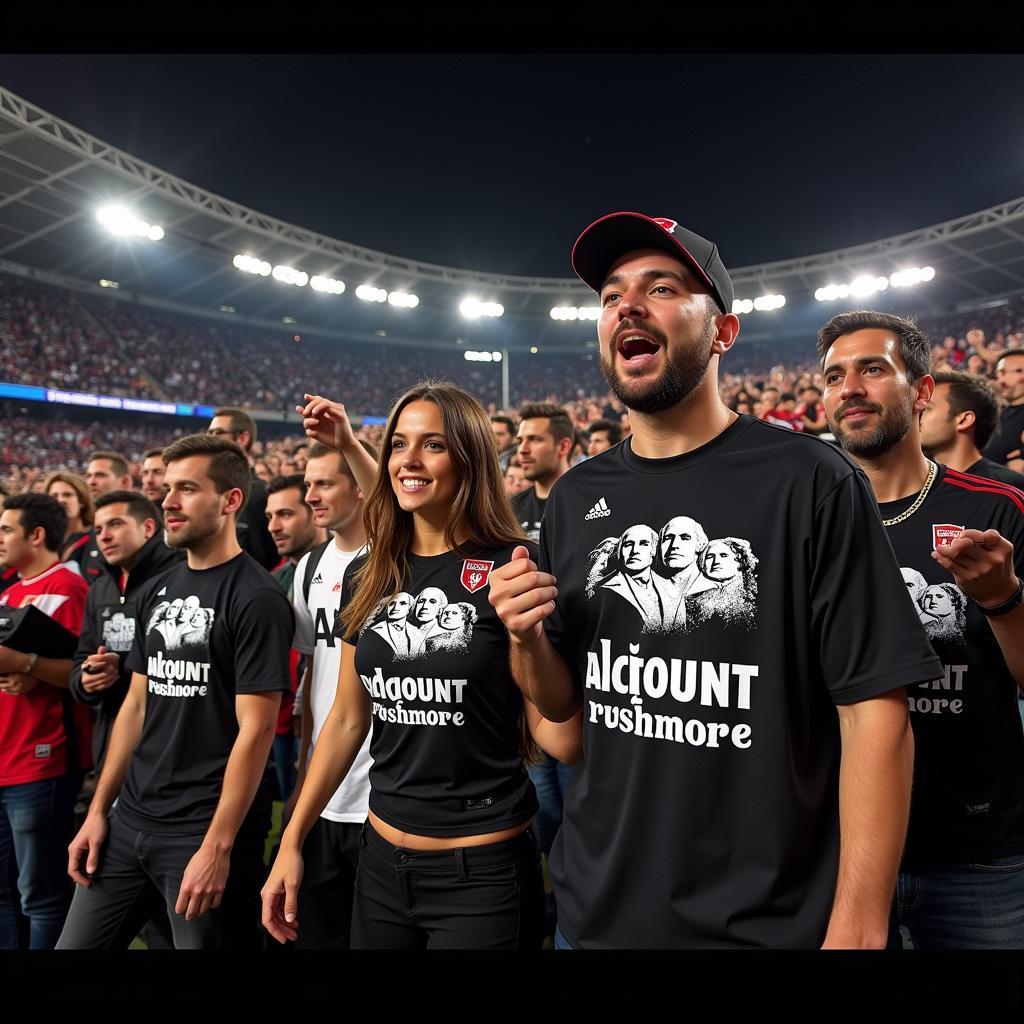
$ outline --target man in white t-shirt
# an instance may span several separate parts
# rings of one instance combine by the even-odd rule
[[[306,497],[316,525],[333,531],[333,539],[304,556],[296,568],[294,595],[296,622],[294,648],[307,656],[298,775],[291,807],[304,782],[306,770],[321,729],[333,703],[339,674],[340,642],[331,635],[339,608],[344,573],[351,560],[364,549],[363,496],[345,457],[317,442],[311,446],[305,471]],[[348,948],[353,887],[359,852],[359,835],[368,810],[370,756],[368,735],[345,780],[334,794],[303,845],[304,872],[298,898],[298,948]]]

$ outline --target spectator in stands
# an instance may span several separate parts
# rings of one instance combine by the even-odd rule
[[[1024,431],[1024,348],[1006,350],[996,363],[996,382],[1001,397],[1005,403],[997,428],[983,451],[984,456],[994,461],[1004,464],[1021,460],[1022,438]]]
[[[520,407],[518,431],[519,456],[525,478],[533,485],[516,495],[512,502],[515,515],[526,535],[535,542],[539,539],[540,529],[548,496],[555,482],[570,469],[569,455],[573,445],[575,432],[565,408],[549,403],[531,403]]]
[[[999,415],[999,400],[991,383],[980,377],[953,371],[935,371],[932,375],[936,386],[921,419],[921,445],[930,457],[954,470],[1005,482],[1024,489],[1024,476],[980,455],[996,427]]]
[[[802,425],[804,431],[817,435],[828,431],[828,425],[822,398],[821,388],[813,384],[809,384],[800,391],[800,403],[795,410],[796,417]]]
[[[508,468],[503,475],[506,493],[510,498],[524,490],[528,489],[531,485],[524,475],[521,464],[517,460],[519,456],[513,456],[509,464]]]
[[[70,723],[67,689],[73,662],[69,656],[54,657],[44,650],[27,652],[0,645],[0,948],[19,948],[15,892],[9,884],[16,877],[21,911],[29,920],[29,948],[52,949],[64,922],[70,896],[65,875],[63,851],[72,832],[74,802],[87,764],[80,745],[90,742]],[[31,604],[73,636],[79,635],[88,587],[78,572],[60,564],[59,552],[66,529],[66,514],[57,499],[46,495],[24,494],[6,497],[0,521],[0,565],[17,570],[20,578],[0,593],[0,606],[13,610]]]
[[[60,553],[61,561],[73,560],[80,570],[85,547],[90,538],[90,533],[93,522],[93,502],[86,482],[80,475],[64,470],[60,470],[47,477],[44,486],[44,493],[54,497],[63,507],[67,516],[68,524]]]
[[[259,564],[269,571],[273,570],[280,558],[267,530],[265,517],[267,492],[265,483],[252,473],[252,480],[247,503],[238,518],[239,543]],[[257,438],[257,427],[251,416],[242,409],[227,407],[216,409],[207,432],[214,436],[225,437],[235,442],[247,455]]]
[[[95,770],[101,770],[113,724],[131,681],[126,662],[135,636],[134,598],[143,584],[180,562],[182,553],[165,545],[162,534],[163,520],[158,508],[140,492],[115,490],[99,497],[96,504],[96,537],[103,559],[101,575],[90,589],[69,684],[71,697],[96,711],[92,753]]]
[[[161,504],[164,497],[163,481],[165,473],[165,468],[162,458],[162,448],[156,447],[147,450],[143,455],[141,470],[141,493],[158,508]]]
[[[510,459],[518,450],[518,442],[516,436],[516,425],[510,416],[498,414],[490,417],[491,426],[498,450],[500,468],[504,474],[507,471]]]
[[[587,451],[589,457],[593,457],[607,450],[621,441],[622,433],[619,425],[608,419],[601,418],[592,422],[589,429]]]
[[[128,463],[124,456],[112,451],[96,451],[89,456],[85,477],[90,492],[94,500],[109,491],[131,489],[133,484]]]
[[[346,569],[365,549],[364,492],[357,482],[358,471],[369,489],[376,475],[374,452],[366,441],[359,444],[370,461],[357,470],[345,455],[314,441],[306,468],[307,498],[317,523],[333,533],[331,542],[313,549],[296,570],[300,583],[293,596],[296,621],[295,647],[307,657],[297,793],[301,791],[313,751],[336,698],[341,660],[341,642],[333,636],[332,627],[340,610],[342,586]],[[305,865],[297,899],[302,910],[302,926],[296,940],[297,948],[349,948],[355,874],[359,862],[360,833],[368,811],[370,754],[368,734],[343,781],[327,801],[301,847]],[[281,819],[287,828],[291,805]],[[353,441],[350,424],[345,433],[346,440]]]
[[[282,562],[273,574],[286,593],[290,602],[294,602],[294,583],[297,563],[311,550],[327,541],[327,533],[313,519],[312,511],[306,501],[307,484],[301,474],[276,477],[267,485],[266,525]],[[295,783],[298,740],[292,719],[295,693],[299,682],[299,652],[293,649],[290,661],[292,689],[282,697],[272,750],[280,800],[286,802],[290,800]]]
[[[279,585],[239,547],[235,523],[250,486],[251,470],[239,446],[226,439],[196,433],[165,448],[165,529],[169,546],[185,550],[186,557],[136,598],[136,637],[126,665],[133,674],[109,741],[105,763],[84,824],[68,850],[68,871],[78,884],[59,948],[127,948],[140,926],[163,903],[168,909],[176,948],[249,948],[258,944],[258,920],[251,902],[258,890],[270,808],[267,764],[282,691],[288,689],[288,658],[293,626],[293,611]],[[159,627],[154,622],[153,610],[169,602]],[[171,622],[168,612],[176,607],[187,622]]]
[[[104,494],[116,490],[131,490],[134,486],[127,459],[116,451],[94,451],[89,457],[85,474],[85,478],[94,502]],[[89,534],[79,561],[83,577],[90,585],[98,579],[104,570],[103,559],[98,547],[94,528]]]

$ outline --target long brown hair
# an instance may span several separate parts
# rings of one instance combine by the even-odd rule
[[[369,550],[367,561],[353,578],[353,595],[340,618],[347,637],[353,636],[381,603],[402,590],[409,572],[409,553],[413,538],[413,515],[400,508],[392,483],[388,465],[392,441],[401,412],[413,401],[431,401],[440,409],[447,450],[460,484],[452,500],[444,537],[446,545],[460,555],[471,557],[474,547],[497,547],[525,540],[505,491],[491,426],[485,410],[473,396],[450,383],[424,379],[399,396],[389,414],[381,446],[376,479],[364,507],[364,522]],[[455,533],[466,532],[466,541],[459,545]]]
[[[92,498],[86,482],[82,476],[68,470],[61,469],[50,474],[44,482],[43,493],[48,495],[51,485],[57,482],[65,483],[75,491],[79,501],[80,507],[79,514],[83,528],[92,528],[94,521],[94,510]]]

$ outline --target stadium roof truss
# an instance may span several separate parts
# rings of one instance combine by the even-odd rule
[[[594,324],[551,321],[551,306],[594,305],[594,295],[574,279],[500,275],[431,264],[361,247],[285,222],[198,187],[110,145],[52,115],[0,86],[0,268],[55,283],[97,291],[100,277],[119,282],[118,295],[169,308],[272,327],[294,322],[295,329],[341,337],[451,345],[458,334],[472,345],[488,348],[543,343],[546,350],[579,350],[593,340]],[[981,305],[1024,291],[1024,197],[940,224],[848,248],[732,269],[737,298],[782,293],[792,302],[829,283],[847,283],[860,274],[886,275],[909,266],[933,266],[937,277],[931,285],[914,290],[913,303],[917,310],[939,312]],[[346,293],[337,298],[239,271],[230,262],[237,252],[346,281]],[[162,242],[117,243],[94,218],[97,207],[112,200],[131,206],[149,221],[166,229]],[[418,294],[421,303],[412,311],[358,300],[353,293],[361,283]],[[462,321],[457,303],[468,294],[505,304],[507,314],[499,321]],[[749,326],[770,331],[767,313]]]

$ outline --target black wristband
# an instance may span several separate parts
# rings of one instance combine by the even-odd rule
[[[1024,580],[1019,579],[1017,588],[1014,594],[1006,601],[999,605],[992,608],[986,608],[975,603],[979,610],[984,614],[989,617],[999,616],[1008,613],[1021,604],[1024,599]]]

